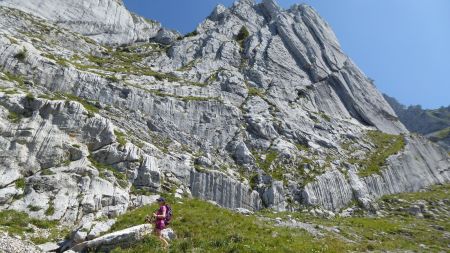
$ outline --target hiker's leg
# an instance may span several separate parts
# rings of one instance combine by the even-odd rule
[[[163,237],[161,233],[160,234],[159,238],[162,243],[164,244],[164,248],[166,248],[170,245],[169,244],[165,238]]]
[[[169,246],[168,242],[164,239],[161,233],[161,230],[156,228],[155,229],[155,234],[160,242],[163,244],[163,248],[167,248]]]

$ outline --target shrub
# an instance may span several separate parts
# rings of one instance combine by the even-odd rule
[[[22,118],[22,115],[18,113],[11,111],[10,111],[7,117],[10,122],[15,123],[16,123],[16,124],[20,122]]]
[[[242,41],[246,40],[249,36],[250,35],[249,32],[245,26],[242,26],[237,36],[236,35],[236,40],[238,41]]]
[[[127,142],[126,137],[126,135],[122,132],[118,130],[114,130],[114,135],[115,133],[117,141],[119,144],[119,146],[125,146]]]
[[[21,178],[17,180],[16,179],[15,184],[16,188],[23,189],[21,190],[25,189],[26,183],[24,178]]]
[[[27,93],[25,97],[26,101],[30,103],[34,101],[35,99],[34,95],[31,93]]]
[[[195,30],[193,31],[188,33],[184,36],[185,38],[190,37],[197,36],[199,33]]]
[[[46,217],[47,216],[50,216],[54,214],[55,212],[54,204],[53,201],[50,201],[49,206],[45,212]]]
[[[41,207],[36,206],[32,205],[28,205],[27,208],[31,211],[36,212],[42,209]]]
[[[20,61],[24,61],[26,59],[27,55],[27,50],[24,48],[23,50],[17,53],[14,57],[15,58],[19,60]]]

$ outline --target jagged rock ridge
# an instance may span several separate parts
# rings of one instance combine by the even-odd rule
[[[384,95],[385,99],[395,111],[402,123],[407,127],[409,131],[422,134],[428,137],[433,141],[438,143],[448,150],[450,152],[450,106],[432,110],[422,109],[420,105],[412,106],[406,106],[401,104],[394,98]]]
[[[6,154],[0,161],[0,209],[12,209],[24,211],[35,217],[57,220],[67,224],[87,224],[102,216],[113,218],[127,209],[139,195],[164,191],[211,200],[229,208],[296,210],[306,205],[317,205],[336,211],[357,200],[369,209],[374,199],[382,195],[405,191],[415,191],[432,184],[448,182],[450,178],[448,154],[422,137],[411,135],[379,92],[343,52],[329,25],[309,6],[298,4],[284,11],[274,1],[266,0],[259,4],[249,0],[238,1],[231,7],[217,6],[209,17],[197,27],[196,32],[177,40],[175,34],[156,26],[152,29],[124,35],[123,31],[135,31],[137,21],[121,23],[112,30],[97,9],[114,7],[122,13],[119,20],[129,20],[130,15],[118,1],[81,1],[92,6],[89,18],[79,14],[81,3],[68,0],[61,1],[61,8],[76,5],[69,22],[48,9],[45,13],[36,10],[40,5],[54,3],[48,0],[24,4],[18,1],[5,0],[0,2],[0,41],[1,90],[0,95],[0,140],[2,153]],[[379,171],[365,173],[384,148],[394,150],[383,163],[374,165]],[[402,142],[386,143],[387,147],[374,145],[370,133],[381,138],[391,137]],[[119,47],[106,46],[109,42],[130,43]],[[89,33],[90,26],[99,28],[99,36]],[[96,43],[82,35],[92,37]]]

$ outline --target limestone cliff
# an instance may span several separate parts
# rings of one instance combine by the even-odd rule
[[[230,9],[220,5],[190,34],[182,38],[176,33],[129,13],[121,3],[114,0],[53,1],[49,0],[30,1],[0,0],[0,6],[0,171],[0,209],[24,210],[34,217],[58,220],[67,224],[87,223],[103,216],[113,218],[126,210],[140,194],[168,192],[210,200],[229,208],[296,210],[309,205],[319,205],[335,212],[356,200],[369,209],[374,200],[382,195],[406,191],[416,191],[425,186],[447,182],[450,178],[448,154],[424,138],[409,133],[380,93],[344,53],[329,25],[309,6],[297,4],[284,11],[274,1],[266,0],[259,3],[249,0],[237,1]]]

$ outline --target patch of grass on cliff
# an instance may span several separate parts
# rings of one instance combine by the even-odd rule
[[[244,216],[197,199],[184,199],[182,203],[170,201],[174,212],[174,219],[170,225],[176,233],[178,238],[172,242],[169,252],[294,252],[345,252],[348,248],[346,244],[330,237],[322,239],[316,239],[303,230],[275,227],[269,223],[261,221],[256,216]],[[130,212],[119,217],[111,231],[120,230],[144,223],[145,216],[157,210],[157,205],[151,205]],[[146,239],[131,248],[125,249],[116,248],[113,252],[118,253],[164,252],[160,247],[159,243],[154,237],[149,235]]]
[[[16,124],[20,122],[23,116],[20,114],[16,112],[10,111],[9,112],[9,113],[7,117],[8,119],[11,123],[15,123]]]
[[[26,48],[23,48],[23,49],[16,54],[15,54],[14,58],[18,59],[19,61],[23,61],[25,60],[27,56],[27,52]]]
[[[238,42],[242,49],[244,48],[246,39],[248,38],[250,34],[248,30],[245,26],[242,26],[238,33],[236,37],[236,41]]]
[[[125,146],[127,142],[126,135],[126,134],[118,130],[114,130],[114,133],[116,137],[117,141],[118,142],[120,147],[121,147]]]
[[[100,175],[101,178],[105,178],[105,172],[108,171],[112,172],[114,176],[117,180],[117,182],[122,188],[126,188],[128,185],[127,177],[125,173],[122,173],[110,165],[104,164],[100,162],[99,162],[90,155],[89,157],[88,155],[88,159],[95,168],[99,171]]]
[[[24,190],[26,186],[26,182],[24,178],[21,178],[17,180],[16,179],[15,184],[16,188],[18,188]]]
[[[53,228],[57,225],[58,221],[41,220],[29,217],[26,213],[13,210],[5,210],[0,212],[0,229],[3,229],[12,235],[22,235],[25,233],[30,233],[34,230],[28,225],[31,224],[42,229],[49,229]]]
[[[66,67],[68,66],[68,61],[66,59],[50,54],[45,53],[43,54],[42,55],[42,56],[52,60],[56,62],[59,65]]]
[[[381,167],[385,165],[386,159],[392,155],[396,154],[405,148],[405,143],[403,135],[393,135],[384,133],[380,131],[368,131],[367,136],[370,141],[375,147],[375,149],[371,151],[366,160],[360,161],[353,161],[356,163],[360,163],[362,167],[358,172],[359,176],[364,177],[369,176],[373,174],[381,174]]]
[[[84,108],[90,113],[97,113],[99,112],[99,108],[98,108],[94,105],[86,100],[82,98],[72,94],[63,94],[64,97],[69,100],[78,102],[83,105]]]
[[[12,82],[16,82],[17,83],[19,87],[24,87],[24,82],[25,82],[23,77],[18,75],[13,74],[9,72],[3,72],[5,76],[6,77],[2,77],[2,79],[8,81]]]
[[[248,90],[248,96],[256,96],[263,97],[265,94],[264,90],[254,87],[249,87]]]

